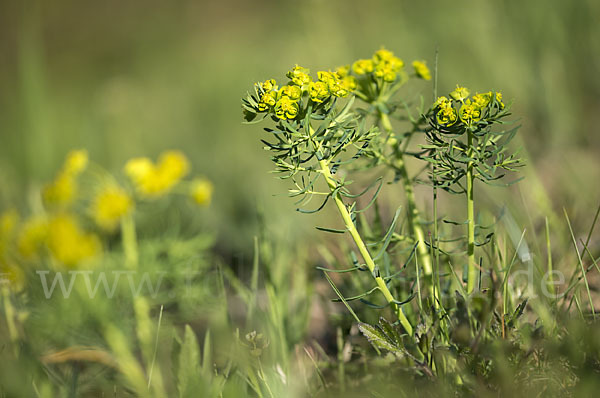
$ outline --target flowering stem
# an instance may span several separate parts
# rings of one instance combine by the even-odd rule
[[[406,197],[409,214],[408,220],[411,231],[414,238],[417,242],[417,253],[425,275],[430,276],[432,272],[431,258],[426,244],[423,230],[421,226],[421,222],[419,210],[416,206],[416,202],[412,182],[408,175],[402,152],[398,151],[396,155],[397,159],[396,168],[401,176]],[[379,115],[383,128],[388,132],[392,132],[393,128],[388,115],[380,111]]]
[[[335,192],[333,197],[337,208],[345,224],[368,268],[375,280],[379,289],[384,296],[387,302],[391,304],[401,323],[409,335],[412,335],[412,327],[402,310],[400,306],[396,304],[396,301],[387,286],[384,280],[376,270],[375,264],[369,252],[353,222],[350,214],[340,197],[339,193]],[[320,161],[321,170],[332,192],[337,189],[337,184],[331,175],[330,168],[324,160]]]
[[[124,216],[121,221],[121,226],[122,242],[123,248],[125,255],[125,259],[127,267],[133,269],[137,268],[138,264],[138,253],[136,232],[135,223],[133,217],[131,213]]]
[[[350,213],[343,202],[337,189],[338,188],[336,180],[333,177],[329,165],[325,159],[320,159],[319,164],[322,173],[330,189],[334,201],[347,229],[355,243],[378,287],[384,296],[386,300],[392,307],[396,313],[400,322],[409,335],[413,335],[413,329],[411,324],[405,315],[402,309],[397,303],[384,280],[376,270],[376,266],[368,250],[353,221]],[[314,132],[311,127],[311,140],[318,152],[318,147],[312,139],[312,135]]]
[[[10,295],[10,290],[8,286],[2,286],[2,293],[4,305],[4,310],[6,318],[10,340],[12,344],[16,343],[19,337],[16,326],[14,321],[15,317],[15,312],[12,303]],[[15,345],[15,354],[17,349]]]
[[[468,257],[467,293],[473,292],[475,286],[475,282],[477,278],[477,265],[475,261],[474,251],[475,243],[474,233],[475,227],[473,194],[474,190],[473,188],[474,176],[473,172],[474,162],[470,160],[467,164],[466,178],[467,180],[467,188],[466,192],[467,198],[468,236],[468,247],[467,251]],[[472,158],[473,154],[473,133],[469,130],[467,130],[468,147],[467,156],[468,158]]]

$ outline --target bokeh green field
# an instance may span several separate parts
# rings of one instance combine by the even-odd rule
[[[286,185],[268,173],[272,167],[260,143],[261,127],[243,125],[240,100],[255,82],[281,75],[296,63],[318,71],[367,57],[383,45],[408,62],[424,58],[431,67],[438,52],[438,91],[447,93],[458,83],[476,90],[502,90],[505,100],[514,100],[512,109],[522,125],[518,140],[527,163],[524,181],[507,192],[485,191],[484,198],[494,214],[504,205],[522,227],[538,228],[541,217],[551,218],[556,236],[565,233],[563,206],[580,236],[586,234],[600,199],[600,78],[600,24],[600,2],[592,0],[478,1],[281,1],[119,1],[0,1],[0,209],[15,207],[23,213],[36,206],[35,192],[55,175],[69,149],[86,148],[92,160],[118,173],[128,159],[138,156],[155,157],[166,149],[181,149],[190,159],[194,173],[208,177],[215,185],[211,208],[166,213],[200,235],[198,247],[207,248],[232,273],[244,280],[251,276],[256,235],[268,236],[270,243],[260,250],[274,264],[285,264],[289,267],[270,271],[274,285],[301,284],[295,296],[334,296],[320,284],[285,280],[291,264],[312,265],[321,255],[310,245],[322,237],[313,227],[315,218],[296,213],[293,201],[282,194]],[[343,308],[329,306],[311,311],[313,332],[286,312],[279,321],[290,334],[277,352],[282,355],[308,336],[334,342],[335,327],[328,325],[331,310],[336,320]],[[76,314],[62,326],[40,318],[39,330],[57,329],[56,347],[67,342],[83,344],[77,329],[95,326],[78,324]],[[190,322],[199,331],[205,329],[208,317],[180,303],[186,316],[171,321],[178,327]],[[172,222],[151,218],[145,221],[147,235],[170,251],[168,242],[161,242],[161,234]],[[433,97],[431,85],[422,85],[415,91],[430,101]],[[426,214],[430,201],[428,190],[417,190]],[[553,237],[560,251],[571,243],[568,236]],[[107,306],[99,308],[95,318],[116,317]],[[184,247],[173,256],[175,262],[195,251]],[[148,262],[150,269],[160,269],[159,255]],[[599,241],[596,233],[589,247],[597,252]],[[298,278],[314,278],[311,270],[303,270]],[[213,292],[198,292],[198,296],[209,301]],[[574,260],[572,249],[563,262]]]
[[[522,134],[531,162],[559,209],[565,203],[584,209],[595,204],[600,188],[591,182],[600,178],[598,120],[600,82],[596,77],[600,64],[600,28],[595,22],[600,6],[596,1],[563,1],[497,2],[463,1],[458,3],[385,1],[219,2],[83,2],[62,0],[54,2],[1,2],[0,114],[2,127],[0,200],[13,203],[32,185],[49,179],[69,148],[86,147],[96,161],[110,169],[119,169],[129,156],[156,155],[165,148],[185,149],[196,169],[216,181],[216,198],[210,223],[227,241],[243,246],[252,232],[256,203],[273,210],[273,220],[285,229],[290,202],[273,197],[275,182],[264,174],[270,168],[255,133],[240,124],[240,99],[252,83],[280,73],[297,63],[315,68],[348,63],[384,45],[406,59],[427,59],[431,65],[439,49],[439,91],[446,91],[458,83],[475,88],[490,87],[504,91],[505,98],[514,99],[514,113],[522,118]]]

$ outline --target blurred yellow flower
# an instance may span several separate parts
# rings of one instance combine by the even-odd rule
[[[364,75],[364,74],[372,72],[374,67],[373,62],[371,59],[362,59],[355,61],[352,66],[352,69],[355,74],[360,75]]]
[[[73,202],[76,196],[77,188],[76,180],[73,175],[65,173],[60,173],[55,179],[54,181],[44,187],[42,195],[45,203],[52,205],[59,205],[67,206]]]
[[[382,47],[381,49],[376,51],[373,56],[373,59],[376,63],[389,61],[395,58],[393,52],[386,49]]]
[[[82,262],[90,259],[98,254],[101,250],[101,244],[99,238],[95,235],[82,230],[76,218],[72,214],[63,213],[53,216],[48,223],[48,232],[46,242],[48,248],[53,258],[63,265],[69,268],[75,267]]]
[[[376,66],[373,74],[377,77],[382,78],[386,82],[387,82],[391,83],[395,81],[397,77],[397,74],[395,70],[389,64],[383,63],[381,63],[377,65]]]
[[[86,169],[88,162],[88,155],[86,150],[74,150],[68,153],[61,169],[53,181],[44,187],[42,194],[45,203],[51,205],[67,207],[76,199],[77,193],[77,183],[76,178]]]
[[[198,178],[192,181],[191,194],[192,197],[197,204],[203,206],[208,206],[211,201],[214,189],[213,183],[209,180],[205,178]]]
[[[138,192],[144,196],[151,197],[159,197],[169,192],[171,188],[177,184],[187,173],[189,169],[189,163],[185,155],[178,151],[166,151],[161,154],[156,165],[149,158],[135,158],[128,161],[124,167],[125,172],[130,178],[135,185]]]
[[[336,68],[336,73],[342,78],[343,78],[349,75],[350,71],[350,65],[343,65],[345,66],[340,66]]]
[[[421,61],[415,60],[412,64],[413,67],[417,76],[417,77],[421,78],[425,80],[430,80],[431,78],[431,74],[429,69],[427,66],[425,61]]]
[[[77,175],[84,171],[87,166],[88,162],[88,154],[86,150],[73,150],[67,154],[65,162],[63,166],[63,171],[68,174]]]
[[[122,188],[115,184],[112,184],[105,187],[97,194],[92,203],[91,208],[91,212],[96,223],[102,228],[110,231],[115,229],[118,225],[122,217],[129,213],[133,207],[133,200]]]
[[[9,239],[16,227],[19,220],[19,216],[16,210],[11,209],[3,212],[0,216],[0,245],[5,241]]]
[[[32,260],[37,258],[48,233],[48,222],[44,217],[38,216],[33,216],[24,222],[21,228],[17,241],[17,250],[22,257],[28,260]]]
[[[372,72],[375,77],[381,78],[386,82],[392,83],[396,80],[397,74],[404,65],[404,62],[390,51],[383,48],[377,51],[376,51],[372,58],[370,66],[365,60],[360,60],[361,63],[370,68],[361,68],[361,65],[354,63],[358,69],[354,68],[356,74],[362,74],[358,72]]]

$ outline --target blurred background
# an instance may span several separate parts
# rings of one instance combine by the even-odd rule
[[[240,99],[254,82],[272,77],[283,79],[284,72],[297,63],[317,71],[368,57],[383,44],[406,61],[425,58],[432,67],[435,51],[439,48],[439,93],[450,91],[458,82],[474,90],[500,89],[507,100],[514,99],[513,111],[523,125],[520,135],[528,163],[528,178],[520,184],[526,195],[531,184],[542,187],[544,206],[560,210],[565,204],[574,218],[590,224],[600,192],[600,137],[597,127],[600,122],[600,24],[600,2],[591,0],[484,1],[302,1],[133,1],[25,0],[0,1],[0,207],[16,204],[27,207],[26,194],[52,178],[70,148],[88,148],[91,159],[111,170],[120,170],[128,157],[144,155],[155,158],[163,149],[181,149],[191,158],[194,174],[203,174],[215,182],[215,195],[211,211],[205,213],[206,228],[217,232],[217,246],[232,253],[250,251],[261,212],[269,228],[285,241],[308,233],[312,223],[294,212],[294,203],[283,195],[285,185],[266,173],[272,168],[260,144],[261,126],[242,126]],[[432,97],[430,85],[422,93],[428,101]]]

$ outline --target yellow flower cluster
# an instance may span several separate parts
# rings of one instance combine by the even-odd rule
[[[17,247],[20,255],[27,260],[33,260],[37,258],[47,236],[47,226],[48,224],[46,218],[42,216],[32,216],[31,218],[27,219],[21,227],[21,231],[17,241]]]
[[[124,170],[134,184],[139,194],[145,197],[152,198],[159,197],[169,192],[189,171],[189,162],[183,153],[176,151],[166,151],[161,154],[156,165],[147,157],[134,158],[128,161],[125,166]]]
[[[345,97],[356,88],[356,81],[354,77],[349,75],[349,66],[339,68],[335,71],[321,71],[317,74],[318,80],[312,81],[309,69],[297,65],[285,75],[291,80],[288,84],[280,88],[276,85],[276,81],[272,79],[256,84],[260,97],[257,108],[259,112],[272,112],[280,119],[295,119],[300,112],[300,101],[304,93],[308,93],[309,99],[315,103],[323,103],[331,97]]]
[[[64,212],[60,212],[47,218],[40,216],[35,216],[26,221],[21,228],[17,243],[18,253],[26,260],[37,260],[44,249],[62,266],[73,268],[79,264],[96,256],[101,250],[101,244],[99,238],[94,234],[83,231],[76,217],[72,214]]]
[[[487,107],[491,106],[494,95],[491,91],[484,93],[477,93],[469,99],[470,92],[467,88],[457,85],[455,89],[449,94],[451,100],[444,96],[438,98],[434,104],[432,109],[436,110],[436,119],[438,124],[448,127],[453,125],[459,120],[466,125],[470,126],[481,119],[483,110]],[[499,109],[503,109],[505,105],[502,102],[502,94],[498,92],[495,95],[495,104]],[[456,101],[459,105],[458,112],[456,110],[452,100]]]
[[[427,66],[425,61],[421,61],[415,60],[412,64],[413,67],[416,75],[418,77],[425,80],[430,80],[431,78],[431,74]]]
[[[48,222],[46,244],[49,251],[53,258],[68,268],[74,268],[79,264],[94,257],[100,253],[102,247],[99,238],[94,234],[85,232],[81,227],[77,219],[74,215],[66,213],[54,215]]]
[[[0,283],[8,283],[12,290],[19,291],[25,286],[25,269],[30,264],[39,264],[42,260],[49,259],[54,267],[71,269],[89,265],[91,260],[101,254],[103,245],[99,236],[83,227],[82,216],[67,206],[78,198],[76,179],[86,167],[88,162],[87,153],[81,150],[69,153],[55,180],[43,190],[44,201],[52,206],[20,223],[18,212],[12,210],[0,213]],[[161,154],[156,164],[146,158],[138,158],[130,160],[125,167],[125,171],[132,180],[136,188],[143,196],[156,197],[168,192],[188,173],[189,165],[187,158],[179,151],[167,151]],[[117,228],[124,217],[131,216],[134,210],[134,201],[130,194],[110,176],[105,181],[99,184],[95,195],[91,198],[87,214],[101,229],[111,232]],[[214,188],[212,183],[206,178],[198,178],[187,184],[185,191],[194,202],[200,206],[206,206],[210,204]],[[297,96],[293,89],[286,93],[292,97]]]
[[[108,231],[114,230],[119,224],[120,220],[132,210],[133,206],[133,201],[129,195],[119,186],[113,183],[110,183],[97,193],[91,206],[91,213],[96,223],[102,228]]]
[[[294,119],[298,115],[299,109],[298,101],[286,96],[282,96],[277,102],[274,109],[276,116],[280,119]]]
[[[387,101],[396,90],[389,90],[382,83],[403,83],[409,75],[403,71],[404,61],[385,48],[381,48],[373,54],[372,58],[357,60],[350,65],[344,65],[337,68],[333,71],[319,71],[315,80],[310,74],[310,70],[296,64],[285,76],[290,79],[286,86],[279,87],[274,79],[269,79],[255,84],[255,95],[248,95],[243,101],[243,112],[247,121],[252,121],[258,113],[267,113],[272,114],[277,118],[285,120],[302,118],[308,106],[313,105],[313,109],[320,109],[319,104],[326,103],[336,97],[345,97],[352,94],[367,102]],[[412,64],[414,71],[412,76],[425,80],[431,80],[431,73],[424,60],[415,60]],[[303,103],[303,98],[309,100]]]
[[[88,160],[88,153],[84,150],[76,150],[70,152],[67,156],[65,161],[61,169],[53,181],[45,187],[42,194],[45,202],[50,205],[61,207],[66,207],[73,202],[77,194],[77,177],[84,171],[87,166]]]
[[[404,62],[390,51],[383,48],[375,52],[375,53],[371,59],[360,59],[354,62],[352,66],[353,72],[357,75],[364,75],[372,73],[376,78],[380,78],[389,83],[393,83],[397,79],[399,71],[404,67]]]
[[[439,97],[434,105],[434,107],[438,109],[436,116],[438,123],[445,126],[450,126],[454,124],[457,119],[457,115],[456,111],[453,107],[451,101],[445,97],[441,96],[443,97]]]

